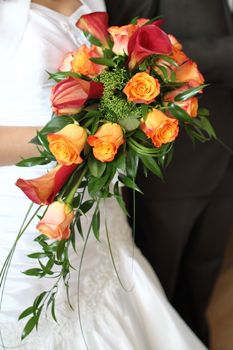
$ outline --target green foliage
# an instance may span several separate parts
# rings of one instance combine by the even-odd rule
[[[127,101],[126,96],[121,92],[127,82],[130,78],[125,68],[115,69],[109,71],[105,71],[99,76],[98,80],[104,84],[104,92],[100,102],[100,110],[105,119],[113,122],[117,122],[123,119],[127,119],[131,115],[135,116],[139,115],[137,106],[133,103]]]

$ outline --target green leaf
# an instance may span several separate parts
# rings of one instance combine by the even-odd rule
[[[188,99],[192,97],[198,93],[204,88],[210,85],[208,84],[203,84],[199,86],[198,87],[189,89],[177,95],[176,94],[175,101],[183,101]]]
[[[120,182],[121,182],[126,186],[141,193],[142,193],[142,192],[135,183],[134,180],[133,180],[127,176],[123,175],[124,174],[119,174],[118,178]]]
[[[91,209],[95,201],[92,199],[88,200],[87,200],[84,202],[82,204],[79,208],[80,211],[85,214],[86,213]]]
[[[136,118],[138,117],[130,117],[123,119],[119,120],[119,124],[127,131],[130,132],[128,131],[132,131],[136,129],[137,129],[140,123],[140,121]]]
[[[61,116],[63,117],[55,117],[50,120],[40,131],[41,134],[45,135],[49,133],[53,133],[58,131],[69,124],[73,123],[73,121],[70,117],[66,116]]]
[[[47,151],[45,152],[51,153],[49,147],[49,143],[47,137],[43,135],[40,131],[37,131],[37,138],[40,143],[44,148]]]
[[[42,274],[42,270],[39,268],[32,268],[30,269],[29,269],[23,272],[25,275],[32,276],[40,276]]]
[[[158,16],[154,17],[147,21],[143,26],[145,26],[151,24],[156,21],[160,19],[163,19],[163,16]]]
[[[173,116],[179,120],[183,122],[193,123],[193,119],[186,113],[184,109],[183,109],[177,105],[172,103],[168,108],[168,109]]]
[[[24,159],[20,161],[16,164],[17,166],[26,167],[32,167],[32,166],[48,164],[51,160],[46,159],[43,157],[32,157],[30,158]]]
[[[126,206],[123,198],[120,192],[119,187],[119,182],[117,181],[114,186],[114,195],[120,207],[124,213],[125,215],[129,217],[130,216],[126,208]]]
[[[163,179],[163,175],[161,170],[159,166],[153,157],[145,156],[140,156],[140,159],[145,167],[151,171],[154,174],[160,178]]]
[[[198,116],[200,116],[209,117],[210,115],[210,113],[208,109],[202,107],[198,109]]]
[[[41,293],[35,298],[33,305],[33,307],[34,313],[35,313],[38,307],[46,294],[46,291],[45,291]]]
[[[164,165],[165,168],[168,167],[168,166],[172,160],[173,156],[173,146],[165,156],[165,160]]]
[[[160,70],[163,75],[164,80],[168,80],[169,75],[168,74],[167,68],[161,65],[156,64],[155,66]]]
[[[34,253],[27,255],[29,258],[35,259],[39,259],[49,256],[45,253],[41,252],[37,252],[35,253]]]
[[[32,306],[30,307],[29,307],[26,309],[19,315],[18,320],[20,320],[26,317],[34,312],[34,310]]]
[[[48,80],[52,79],[56,81],[57,82],[61,81],[62,80],[71,76],[75,77],[76,78],[80,78],[83,76],[78,73],[73,72],[69,71],[65,72],[59,72],[53,73],[47,72],[49,76]]]
[[[124,145],[118,149],[118,152],[116,156],[115,157],[114,162],[116,166],[117,169],[121,169],[124,173],[126,164],[126,158]]]
[[[140,107],[143,119],[144,118],[145,119],[149,111],[150,107],[148,105],[144,104],[143,103]]]
[[[21,336],[21,340],[25,339],[32,331],[36,325],[37,323],[37,319],[34,315],[33,317],[29,319],[25,326],[23,330],[23,332]]]
[[[215,138],[217,137],[215,131],[213,127],[208,119],[209,118],[203,117],[198,117],[200,118],[195,118],[194,121],[195,124],[202,129],[211,137]]]
[[[100,213],[99,209],[97,209],[94,214],[92,220],[92,229],[95,236],[97,240],[99,240],[99,236],[100,222]]]
[[[91,154],[88,159],[88,165],[90,172],[94,177],[99,178],[102,176],[106,168],[106,163],[98,161],[95,157]]]
[[[52,256],[48,261],[45,267],[44,268],[44,274],[53,275],[53,271],[51,270],[54,265],[54,259]],[[40,261],[39,262],[40,264]]]
[[[126,172],[128,177],[135,179],[137,174],[138,164],[138,159],[139,161],[138,155],[137,153],[131,150],[129,150],[127,154],[126,161]]]
[[[110,175],[109,171],[104,173],[106,174],[100,178],[91,177],[88,183],[88,190],[90,195],[94,197],[95,197],[98,192],[105,187],[108,182],[109,182],[111,174]]]
[[[81,194],[80,193],[76,196],[75,196],[72,202],[72,207],[74,208],[78,208],[80,204],[81,198]]]
[[[56,252],[57,260],[61,260],[62,258],[62,256],[66,246],[66,240],[61,240],[58,244]]]
[[[154,56],[156,61],[156,59],[161,59],[175,66],[178,66],[177,62],[173,59],[165,55],[156,55]]]
[[[53,298],[51,309],[51,314],[55,322],[57,322],[57,319],[55,313],[55,298]]]
[[[91,61],[97,64],[104,65],[110,67],[114,67],[116,66],[115,62],[111,59],[107,58],[100,58],[94,57],[89,59],[91,60]]]
[[[130,24],[136,25],[137,23],[138,18],[139,20],[139,16],[137,16],[133,18],[130,22]]]
[[[76,246],[76,238],[74,226],[74,222],[72,222],[72,224],[70,226],[71,233],[70,236],[70,240],[74,251],[77,253]]]
[[[98,39],[92,35],[87,32],[83,31],[84,34],[87,38],[89,42],[93,45],[101,47],[102,45],[102,44],[99,39]]]
[[[78,231],[82,238],[84,237],[83,234],[83,232],[81,222],[79,215],[78,217],[76,217],[75,223]]]

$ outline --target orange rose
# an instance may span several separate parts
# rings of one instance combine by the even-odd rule
[[[160,147],[163,144],[170,143],[168,142],[174,141],[177,136],[179,131],[178,120],[167,117],[166,115],[159,110],[155,109],[152,110],[152,111],[148,113],[146,119],[141,121],[141,128],[144,133],[151,139],[153,143],[156,147]]]
[[[160,91],[160,86],[159,81],[151,76],[147,73],[146,72],[142,72],[134,75],[128,82],[124,88],[123,91],[127,96],[128,101],[131,101],[135,103],[142,103],[149,104],[155,100],[155,97],[159,95]]]
[[[186,82],[192,87],[196,87],[204,83],[204,79],[198,68],[196,63],[190,60],[189,60],[177,68],[175,69],[176,77],[176,81],[179,82]]]
[[[115,54],[120,55],[128,54],[128,43],[129,39],[134,31],[137,29],[137,26],[132,24],[128,24],[130,25],[120,26],[113,26],[108,28],[108,32],[110,33],[114,43],[112,50]]]
[[[83,161],[80,155],[84,147],[87,138],[87,134],[85,129],[76,124],[69,124],[59,131],[60,132],[48,134],[49,148],[51,152],[59,163],[64,165],[79,164]]]
[[[49,207],[41,221],[37,224],[36,228],[40,231],[40,233],[45,235],[52,239],[59,240],[64,240],[69,238],[70,234],[70,229],[69,227],[74,217],[73,211],[69,205],[63,202],[54,201]]]
[[[197,116],[198,110],[198,98],[196,97],[192,97],[186,100],[187,101],[182,101],[178,102],[178,105],[186,111],[190,116],[190,117],[195,118]],[[177,105],[177,102],[176,103]]]
[[[106,123],[101,126],[97,131],[95,135],[88,137],[87,141],[89,145],[93,147],[93,153],[96,159],[102,162],[111,162],[114,158],[116,154],[118,149],[125,141],[123,136],[123,132],[119,124],[115,123]]]
[[[73,59],[71,62],[72,71],[82,74],[91,78],[95,77],[101,73],[106,67],[102,65],[96,64],[89,59],[98,57],[96,58],[102,57],[102,56],[98,50],[97,47],[93,46],[90,48],[83,44],[78,49],[73,55]]]

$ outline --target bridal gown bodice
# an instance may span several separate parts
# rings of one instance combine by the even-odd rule
[[[103,217],[100,233],[100,243],[91,235],[84,257],[80,282],[80,310],[84,333],[90,350],[172,350],[205,349],[202,345],[179,317],[167,301],[158,281],[151,268],[139,251],[135,248],[134,258],[132,258],[133,245],[130,230],[124,215],[113,199],[108,199],[102,206],[101,212],[105,213],[115,261],[121,279],[128,292],[124,290],[120,284],[113,269],[106,238],[106,231]],[[75,23],[81,14],[91,11],[84,5],[69,18],[39,5],[32,4],[27,25],[21,42],[13,56],[4,69],[0,71],[0,125],[11,126],[43,126],[51,118],[50,97],[50,89],[54,83],[48,79],[48,72],[54,72],[60,64],[66,52],[74,50],[86,41],[84,35],[75,27]],[[38,265],[37,261],[27,258],[28,254],[38,251],[39,247],[33,240],[39,233],[34,229],[38,220],[34,220],[19,242],[13,259],[6,284],[0,317],[0,328],[5,346],[12,346],[24,350],[81,350],[86,349],[80,329],[77,310],[77,271],[73,271],[70,282],[70,293],[74,311],[70,309],[67,302],[65,289],[61,286],[56,303],[58,325],[49,317],[43,316],[38,332],[34,331],[21,345],[20,337],[24,323],[16,319],[24,309],[30,306],[37,295],[51,286],[52,279],[42,279],[26,276],[22,272]],[[0,260],[1,266],[14,241],[30,203],[24,195],[14,184],[17,178],[30,179],[43,175],[50,165],[30,168],[21,168],[14,166],[5,166],[0,168]],[[71,264],[78,269],[83,245],[83,239],[77,234],[77,254],[71,250],[70,255]],[[84,233],[88,228],[88,216],[83,222]]]

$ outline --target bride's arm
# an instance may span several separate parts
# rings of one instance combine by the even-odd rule
[[[28,142],[35,137],[36,131],[40,129],[40,127],[18,127],[4,126],[0,126],[0,165],[8,165],[15,164],[23,158],[31,157],[40,155],[35,145]]]

